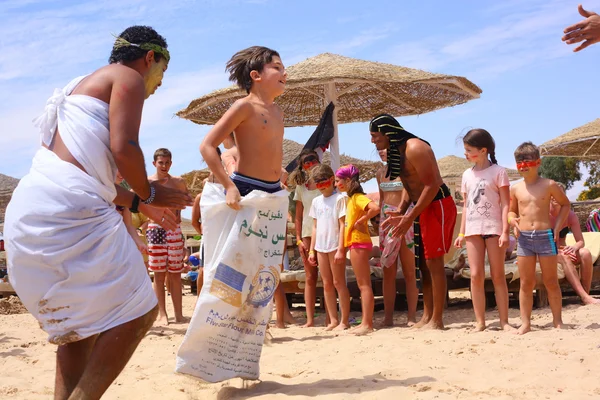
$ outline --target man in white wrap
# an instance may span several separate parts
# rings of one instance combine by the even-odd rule
[[[48,101],[44,113],[33,122],[40,129],[42,145],[34,157],[31,169],[15,190],[6,211],[5,230],[9,276],[18,296],[49,336],[49,341],[58,345],[55,387],[55,399],[99,399],[124,367],[157,316],[157,302],[140,253],[128,233],[116,205],[130,207],[133,212],[141,211],[168,226],[174,226],[174,214],[161,207],[180,209],[192,203],[189,195],[148,183],[143,154],[137,142],[143,103],[160,85],[169,60],[166,40],[150,27],[134,26],[125,30],[116,40],[107,66],[101,68],[89,75],[75,79],[63,89],[57,89]],[[114,185],[117,168],[136,193],[127,191]]]
[[[283,151],[283,112],[273,100],[284,92],[287,75],[278,52],[264,47],[254,46],[236,53],[226,65],[231,79],[248,92],[248,96],[236,101],[207,134],[200,147],[201,153],[218,182],[222,183],[226,192],[218,190],[216,185],[207,185],[200,202],[203,219],[205,264],[204,283],[192,320],[178,354],[176,370],[214,382],[236,377],[256,379],[259,373],[259,362],[266,325],[270,319],[271,301],[277,287],[285,243],[285,226],[287,219],[287,194],[282,189],[280,180]],[[228,177],[216,148],[233,132],[238,149],[238,161],[234,172]]]

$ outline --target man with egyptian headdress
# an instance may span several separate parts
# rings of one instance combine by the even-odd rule
[[[62,89],[56,89],[47,103],[44,113],[34,121],[41,134],[41,145],[34,157],[30,171],[19,183],[6,210],[5,230],[9,276],[20,299],[46,332],[50,342],[58,345],[55,384],[55,399],[100,398],[120,373],[157,316],[157,301],[141,255],[130,236],[116,207],[128,207],[134,213],[139,211],[168,227],[175,227],[175,215],[165,208],[182,209],[193,202],[188,194],[148,182],[143,154],[138,141],[143,102],[160,86],[170,58],[165,39],[149,26],[134,26],[125,30],[115,41],[108,64],[90,74],[75,79]],[[117,168],[133,190],[129,191],[114,184]]]
[[[415,257],[416,265],[420,270],[423,289],[424,309],[422,318],[414,327],[419,328],[443,329],[443,312],[447,290],[444,266],[444,256],[450,249],[457,212],[451,192],[442,180],[434,153],[428,142],[406,131],[395,118],[387,114],[381,114],[372,119],[370,126],[371,142],[376,145],[377,150],[388,150],[388,166],[387,175],[391,180],[400,177],[407,194],[396,212],[389,212],[390,216],[382,224],[382,228],[386,230],[391,229],[392,236],[400,237],[406,233],[410,227],[414,226]],[[411,202],[414,208],[408,210]]]

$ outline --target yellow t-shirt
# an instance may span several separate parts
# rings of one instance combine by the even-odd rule
[[[348,200],[346,212],[345,227],[345,237],[344,244],[346,248],[353,244],[358,243],[371,243],[371,238],[369,234],[352,228],[357,220],[366,214],[365,210],[367,206],[371,201],[365,194],[356,193]],[[368,223],[365,221],[365,230],[368,232]]]

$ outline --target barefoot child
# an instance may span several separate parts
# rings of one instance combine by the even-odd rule
[[[520,286],[519,299],[522,324],[517,331],[518,334],[525,334],[531,330],[530,323],[533,299],[533,293],[536,283],[536,259],[539,260],[544,285],[548,293],[548,298],[553,317],[553,324],[557,329],[562,327],[561,311],[562,305],[562,296],[557,276],[557,243],[560,232],[569,213],[569,201],[565,194],[554,181],[540,177],[538,171],[541,161],[538,147],[530,142],[525,142],[516,149],[514,154],[518,170],[524,180],[511,187],[510,194],[511,198],[508,219],[509,225],[513,227],[518,241],[517,255],[520,278]],[[549,213],[551,197],[560,205],[560,210],[553,227],[550,222]]]
[[[463,172],[461,190],[465,204],[462,215],[461,228],[455,243],[456,248],[461,248],[464,240],[466,240],[467,255],[471,273],[471,295],[477,323],[476,330],[481,331],[485,329],[485,254],[487,250],[498,309],[501,328],[505,330],[513,330],[508,323],[508,292],[504,269],[504,249],[509,243],[508,225],[509,195],[509,180],[505,169],[497,165],[495,154],[495,143],[491,135],[484,129],[472,129],[463,138],[466,159],[476,165]]]
[[[224,189],[217,185],[207,184],[200,202],[203,217],[204,247],[204,287],[196,306],[193,318],[178,353],[176,371],[197,376],[212,383],[236,377],[257,379],[259,374],[259,362],[266,327],[271,317],[271,301],[279,283],[279,271],[285,243],[286,214],[288,209],[287,192],[283,192],[280,181],[283,150],[284,118],[280,108],[273,100],[284,92],[287,74],[278,53],[265,47],[255,46],[237,52],[227,63],[230,79],[247,92],[247,96],[235,101],[207,134],[200,146],[200,151],[207,165]],[[237,145],[238,157],[235,171],[228,177],[216,149],[232,132]],[[229,356],[237,357],[233,368]],[[227,351],[219,347],[223,342],[227,347]],[[223,351],[229,355],[223,357],[219,354]],[[225,314],[227,322],[220,323]]]
[[[298,158],[298,169],[292,172],[289,179],[295,183],[296,187],[293,200],[296,201],[295,226],[296,232],[296,240],[303,264],[306,276],[304,294],[307,318],[306,322],[302,327],[314,327],[314,320],[316,296],[316,290],[318,278],[318,269],[317,264],[309,261],[308,255],[308,251],[312,246],[311,239],[312,235],[313,221],[309,214],[313,199],[322,194],[315,186],[314,182],[309,177],[311,170],[320,164],[318,154],[313,149],[304,149],[300,154]]]
[[[371,284],[369,260],[373,246],[369,235],[367,221],[380,213],[380,208],[366,196],[359,182],[359,170],[354,166],[350,164],[339,168],[336,173],[336,186],[340,192],[347,192],[349,199],[346,211],[344,242],[345,247],[350,249],[350,259],[358,284],[361,296],[362,314],[362,323],[349,332],[358,335],[363,335],[373,331],[374,298]]]
[[[330,321],[325,330],[343,330],[349,328],[350,298],[345,276],[345,266],[344,225],[346,210],[346,198],[343,194],[334,192],[334,174],[332,169],[327,165],[320,164],[311,171],[311,178],[322,195],[315,198],[312,202],[310,210],[310,216],[313,220],[312,235],[309,256],[310,263],[315,265],[317,260],[323,284],[326,308],[330,317]],[[338,318],[337,308],[336,289],[340,300],[341,322]]]

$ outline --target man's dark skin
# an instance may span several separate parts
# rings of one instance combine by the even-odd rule
[[[82,81],[71,94],[89,96],[103,101],[109,105],[110,137],[111,152],[119,171],[135,192],[143,199],[150,197],[150,185],[147,178],[143,155],[138,143],[139,129],[144,100],[156,90],[160,83],[151,88],[151,94],[146,87],[150,71],[158,64],[154,58],[154,53],[151,49],[144,57],[125,64],[113,64],[100,68]],[[122,370],[138,345],[156,318],[158,310],[155,308],[146,314],[136,319],[87,338],[58,346],[57,354],[55,388],[55,399],[85,399],[100,398]],[[192,204],[192,198],[186,193],[167,188],[153,182],[156,194],[152,207],[140,203],[139,210],[152,219],[162,221],[163,226],[169,229],[176,226],[176,215],[165,208],[182,209]],[[64,161],[70,163],[83,170],[82,166],[70,153],[57,130],[53,140],[48,148]],[[130,208],[135,194],[117,186],[117,195],[113,203]],[[167,69],[163,60],[163,71]]]
[[[383,229],[392,229],[392,235],[398,237],[404,235],[412,225],[417,216],[433,201],[440,187],[443,183],[433,151],[428,144],[419,139],[411,138],[398,148],[402,159],[402,165],[400,177],[408,197],[399,207],[397,212],[388,212],[392,216],[383,221],[381,225]],[[427,260],[420,258],[420,269],[422,273],[424,312],[420,321],[413,328],[443,329],[443,312],[446,296],[446,279],[444,267],[444,258],[440,257]],[[389,138],[380,132],[371,132],[371,142],[376,145],[377,150],[389,149],[390,145]],[[411,202],[415,202],[415,206],[409,213],[405,214]]]

